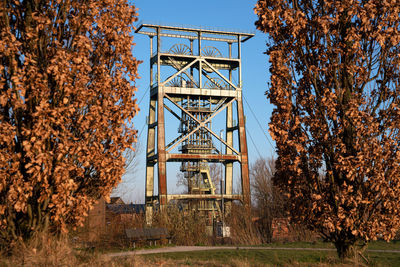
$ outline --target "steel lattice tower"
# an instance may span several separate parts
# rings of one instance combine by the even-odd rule
[[[219,210],[222,196],[215,194],[215,187],[212,183],[208,166],[209,162],[221,162],[225,168],[225,182],[223,198],[228,209],[232,200],[240,200],[245,206],[250,207],[250,187],[245,122],[242,99],[241,44],[255,35],[250,33],[148,24],[141,23],[135,32],[150,36],[150,98],[146,158],[146,220],[151,222],[154,206],[159,204],[161,212],[170,200],[186,200],[208,211]],[[181,162],[181,170],[188,181],[188,194],[175,195],[167,193],[167,176],[166,167],[168,162]],[[166,145],[165,131],[167,124],[165,117],[166,110],[180,121],[178,136]],[[225,138],[215,133],[211,126],[212,121],[221,111],[225,111]],[[233,162],[239,162],[242,193],[233,195]],[[154,178],[156,164],[158,176],[158,196],[154,194]],[[235,147],[233,138],[236,130],[239,144]],[[162,41],[167,40],[168,49],[162,48]],[[224,52],[217,48],[224,44]],[[218,149],[215,143],[219,143],[223,149]],[[176,113],[173,108],[180,110]],[[154,38],[156,42],[154,50]]]

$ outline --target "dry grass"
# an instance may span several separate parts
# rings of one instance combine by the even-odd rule
[[[167,228],[172,238],[172,243],[179,245],[209,245],[210,243],[209,237],[207,236],[206,229],[206,218],[202,216],[195,212],[189,211],[183,211],[179,210],[177,206],[168,206],[166,212],[162,214],[158,213],[154,217],[153,227],[163,227]]]
[[[14,245],[11,249],[11,255],[0,254],[0,266],[8,267],[9,266],[19,266],[34,267],[38,266],[42,267],[59,266],[86,266],[90,267],[99,266],[145,266],[144,260],[138,257],[132,257],[119,259],[111,258],[90,250],[84,250],[76,248],[72,245],[68,238],[64,237],[56,237],[42,233],[37,235],[27,242],[20,242]]]
[[[34,267],[38,266],[42,267],[63,266],[89,267],[100,266],[110,267],[129,266],[136,266],[140,267],[147,266],[235,266],[249,266],[248,263],[238,260],[233,261],[234,264],[226,264],[216,260],[191,260],[183,259],[183,260],[160,258],[146,258],[138,256],[121,257],[113,258],[95,251],[75,248],[71,243],[67,237],[56,237],[43,233],[37,235],[28,242],[21,242],[13,246],[11,250],[11,255],[0,254],[0,267],[10,267],[19,266]]]
[[[125,229],[129,229],[142,228],[146,226],[145,221],[144,214],[111,214],[107,216],[106,224],[104,226],[92,229],[86,225],[75,230],[71,229],[70,232],[70,236],[75,246],[84,247],[96,247],[97,249],[108,250],[119,250],[129,248],[130,244],[126,237]]]
[[[63,238],[55,238],[43,233],[42,234],[38,234],[27,243],[19,242],[13,246],[11,250],[12,256],[5,258],[6,262],[14,266],[51,266],[62,265],[66,266],[71,265],[77,265],[78,260],[74,252],[67,239]]]
[[[326,266],[365,266],[362,261],[350,264],[341,264],[335,255],[335,252],[314,251],[268,250],[233,250],[186,252],[123,257],[112,258],[97,251],[78,249],[65,237],[58,238],[44,234],[39,234],[27,243],[20,243],[14,246],[11,251],[12,256],[0,255],[0,267],[17,266],[38,266],[42,267],[53,266],[74,266],[78,267],[83,266],[104,266],[108,267],[125,266],[136,266],[140,267],[147,266],[236,266],[313,266],[319,267]],[[392,263],[398,262],[399,255],[390,255],[386,253],[385,255],[374,255],[373,266],[397,266]],[[390,261],[385,258],[392,256]]]
[[[179,245],[212,245],[221,242],[207,235],[206,226],[209,219],[192,211],[181,211],[175,206],[169,206],[164,214],[155,214],[153,227],[166,227],[172,237],[172,243]],[[231,237],[228,243],[240,245],[258,245],[262,243],[262,239],[259,232],[251,219],[251,217],[242,205],[235,205],[231,213],[225,220],[231,231]]]
[[[231,229],[231,236],[233,244],[244,245],[257,245],[262,244],[262,238],[254,223],[252,222],[251,217],[242,205],[235,205],[230,215],[228,216],[227,221]]]

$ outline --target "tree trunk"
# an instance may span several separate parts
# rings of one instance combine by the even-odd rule
[[[357,246],[355,246],[355,242],[347,241],[338,241],[334,243],[337,250],[338,256],[342,262],[349,261],[347,260],[353,261],[357,255]]]

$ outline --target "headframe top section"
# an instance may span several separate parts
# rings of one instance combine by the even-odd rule
[[[144,23],[139,23],[136,28],[135,33],[145,34],[151,37],[160,35],[161,36],[171,37],[176,38],[183,38],[187,39],[194,40],[201,38],[203,40],[220,41],[222,42],[235,43],[239,41],[243,43],[251,38],[255,35],[254,33],[244,32],[218,30],[209,28],[200,27],[176,26],[163,25]]]

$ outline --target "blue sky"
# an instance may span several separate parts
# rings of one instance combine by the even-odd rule
[[[251,108],[244,102],[244,109],[246,117],[247,139],[250,164],[260,157],[271,157],[274,153],[273,143],[267,131],[270,116],[273,107],[264,95],[269,77],[267,56],[263,53],[266,49],[266,35],[256,30],[254,24],[257,18],[253,10],[256,0],[204,0],[200,1],[188,0],[137,0],[132,2],[138,8],[139,20],[148,23],[167,25],[181,25],[197,27],[206,27],[249,32],[255,32],[255,36],[242,45],[242,60],[243,94]],[[133,52],[136,58],[143,61],[139,68],[140,79],[135,82],[138,89],[136,96],[141,101],[139,105],[141,110],[134,120],[134,127],[141,132],[139,140],[141,151],[138,155],[138,166],[135,172],[126,174],[123,178],[124,182],[119,187],[115,194],[122,196],[125,201],[140,203],[144,202],[145,166],[145,156],[147,128],[145,124],[148,108],[149,96],[147,92],[149,85],[149,37],[139,34],[134,34],[135,45]],[[179,192],[175,179],[177,167],[167,165],[168,193],[174,193]],[[259,123],[263,129],[261,131]]]

